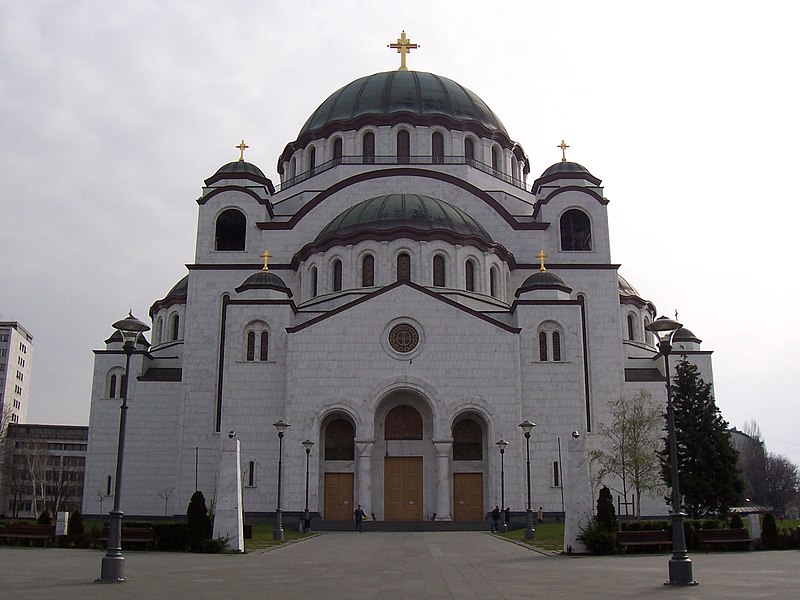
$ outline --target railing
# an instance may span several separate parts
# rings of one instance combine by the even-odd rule
[[[527,189],[526,184],[523,180],[513,177],[473,158],[468,158],[464,156],[424,156],[342,156],[322,163],[309,170],[284,181],[276,187],[276,192],[281,191],[298,184],[339,165],[467,165],[477,169],[491,176],[522,189]]]

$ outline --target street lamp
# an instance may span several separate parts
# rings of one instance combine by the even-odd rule
[[[127,392],[131,357],[135,350],[135,345],[140,335],[150,329],[147,325],[133,316],[130,310],[128,317],[114,323],[113,327],[121,334],[123,341],[123,351],[126,357],[124,374],[122,379],[120,392],[121,400],[117,456],[114,486],[114,498],[112,511],[110,511],[109,536],[106,555],[102,559],[100,582],[115,583],[126,581],[125,572],[125,560],[122,554],[121,545],[121,526],[123,513],[120,509],[121,488],[126,424],[127,402]]]
[[[518,425],[523,429],[526,440],[527,468],[527,525],[524,537],[527,540],[533,540],[535,537],[535,531],[533,527],[533,517],[531,501],[531,486],[530,463],[530,440],[531,432],[536,424],[527,419]]]
[[[664,355],[665,371],[664,377],[667,395],[667,421],[672,490],[671,497],[672,508],[671,515],[673,532],[672,537],[672,557],[669,561],[669,578],[666,585],[697,585],[692,572],[692,563],[688,556],[685,539],[684,528],[684,514],[681,508],[677,456],[677,448],[674,413],[671,383],[671,373],[669,363],[669,355],[672,349],[672,340],[676,331],[681,328],[682,324],[662,316],[646,326],[645,329],[656,334],[659,341],[658,346],[659,352],[654,359],[660,355]]]
[[[285,432],[289,425],[282,419],[272,425],[278,430],[279,446],[279,457],[278,466],[276,522],[273,534],[273,540],[283,540],[282,514],[281,507],[281,487],[282,465],[282,442]]]
[[[302,444],[306,453],[306,468],[305,491],[305,500],[304,523],[304,531],[308,531],[310,528],[310,519],[308,502],[309,490],[309,465],[310,451],[314,444],[311,440],[307,439],[302,442]]]
[[[495,443],[499,449],[501,457],[501,512],[502,516],[501,525],[501,531],[506,532],[508,528],[508,524],[506,520],[504,493],[504,455],[505,449],[508,445],[508,442],[503,439],[501,439]]]

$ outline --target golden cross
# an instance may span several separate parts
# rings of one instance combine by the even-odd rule
[[[566,148],[569,148],[570,146],[565,144],[565,142],[562,138],[561,144],[556,147],[559,147],[562,151],[562,162],[566,162],[567,161],[565,153]]]
[[[546,271],[545,264],[545,259],[550,258],[544,253],[543,248],[536,256],[540,261],[540,272],[544,272]]]
[[[269,251],[265,249],[265,251],[260,255],[264,262],[264,266],[262,270],[265,272],[269,272],[268,265],[268,261],[271,256],[272,256],[269,252]]]
[[[234,146],[240,150],[240,154],[239,161],[244,161],[244,150],[250,147],[244,143],[246,142],[242,139],[239,145]]]
[[[678,321],[678,311],[679,310],[675,309],[675,320]]]
[[[392,48],[396,48],[398,53],[401,55],[401,65],[398,71],[408,71],[406,64],[406,56],[411,50],[421,47],[417,44],[412,44],[408,38],[407,40],[404,30],[402,30],[400,39],[399,37],[396,43],[392,43],[386,46]]]

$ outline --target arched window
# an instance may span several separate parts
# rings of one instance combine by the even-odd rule
[[[289,173],[289,178],[292,179],[297,175],[296,168],[296,158],[294,157],[291,159]]]
[[[519,179],[519,162],[515,155],[514,157],[513,154],[511,159],[512,173],[512,177],[515,181]]]
[[[335,164],[340,164],[343,152],[343,145],[342,138],[338,138],[334,141],[333,150],[333,157]]]
[[[316,267],[311,267],[310,273],[311,283],[311,296],[315,298],[318,294],[318,275]]]
[[[163,326],[163,318],[159,317],[156,322],[156,326],[155,330],[154,341],[155,344],[159,344],[161,342]]]
[[[437,255],[433,257],[433,285],[439,287],[445,287],[445,258],[441,255]]]
[[[374,286],[374,257],[367,253],[362,260],[362,287],[367,287]]]
[[[265,363],[268,359],[269,337],[269,332],[263,331],[260,336],[260,343],[259,360]]]
[[[312,176],[315,174],[316,164],[316,149],[313,145],[308,152],[308,170]]]
[[[410,256],[406,253],[400,253],[397,258],[397,281],[409,281],[411,278],[411,271]]]
[[[471,137],[467,137],[464,141],[464,153],[466,161],[468,164],[475,159],[475,149],[474,142]]]
[[[423,440],[423,424],[421,414],[414,408],[407,405],[399,405],[390,410],[386,417],[384,431],[386,440]]]
[[[234,209],[226,209],[217,218],[215,232],[215,250],[220,251],[241,251],[245,250],[246,227],[246,217],[241,211]]]
[[[375,153],[375,135],[371,132],[366,132],[363,137],[363,144],[362,155],[364,164],[370,164],[374,163]]]
[[[116,398],[117,384],[117,377],[116,375],[112,375],[110,379],[109,392],[109,398]]]
[[[635,341],[635,331],[634,316],[631,314],[627,314],[627,334],[628,340]]]
[[[490,295],[493,297],[497,297],[497,270],[494,266],[490,270]]]
[[[552,332],[552,338],[553,360],[559,362],[561,361],[561,338],[559,332]]]
[[[577,209],[570,209],[563,214],[560,221],[561,245],[561,249],[565,251],[590,251],[592,243],[591,238],[591,227],[588,215],[582,211]]]
[[[548,361],[547,340],[547,334],[544,332],[539,332],[539,361]]]
[[[434,132],[432,136],[432,162],[435,164],[444,164],[444,139],[443,135],[439,132]]]
[[[247,335],[246,361],[251,362],[255,360],[255,340],[256,336],[254,331],[250,331]]]
[[[483,460],[483,435],[481,425],[473,419],[469,418],[465,418],[457,422],[454,426],[452,431],[453,443],[453,460],[469,460],[478,461]]]
[[[467,260],[465,264],[465,289],[468,291],[475,291],[475,268],[473,260]]]
[[[353,425],[347,420],[343,418],[337,418],[329,423],[325,429],[324,446],[324,460],[354,460],[355,454],[355,431]]]
[[[410,133],[406,130],[400,130],[397,134],[397,158],[398,164],[408,164],[410,161]]]
[[[332,264],[332,279],[333,291],[340,291],[342,288],[342,263],[340,259],[335,259]]]
[[[173,314],[171,318],[171,340],[175,341],[179,339],[179,335],[180,319],[178,314]]]
[[[497,146],[492,146],[491,153],[492,169],[496,171],[501,171],[501,163],[500,154]]]

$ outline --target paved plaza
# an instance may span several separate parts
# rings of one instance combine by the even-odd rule
[[[739,553],[693,554],[694,572],[700,586],[675,589],[664,585],[668,556],[563,557],[543,554],[483,532],[451,532],[443,533],[327,533],[267,551],[257,551],[243,555],[205,555],[153,552],[126,552],[126,570],[129,581],[123,584],[93,584],[100,571],[102,551],[22,548],[0,548],[0,599],[50,600],[135,598],[160,599],[330,599],[480,599],[493,600],[535,598],[562,599],[678,598],[685,599],[795,599],[800,597],[800,551]]]

